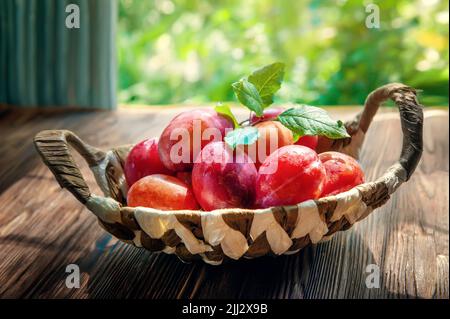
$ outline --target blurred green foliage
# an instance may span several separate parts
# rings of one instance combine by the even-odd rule
[[[345,105],[362,104],[370,91],[383,84],[399,81],[422,90],[421,102],[426,105],[447,105],[449,88],[448,1],[424,0],[361,1],[357,0],[320,1],[262,0],[157,0],[153,1],[131,0],[119,0],[118,54],[119,60],[119,101],[123,103],[154,104],[236,101],[230,84],[261,66],[280,60],[286,64],[285,82],[277,95],[278,101],[288,101],[318,105]],[[366,5],[373,2],[380,7],[380,29],[370,29],[366,27]]]

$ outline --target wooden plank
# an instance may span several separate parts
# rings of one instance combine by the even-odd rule
[[[88,143],[106,149],[113,146],[135,142],[147,136],[156,136],[179,108],[141,110],[121,109],[115,112],[74,113],[4,112],[0,118],[0,133],[4,141],[0,148],[0,297],[67,298],[381,298],[389,297],[398,298],[448,298],[448,198],[448,111],[426,110],[424,138],[424,156],[413,178],[398,190],[388,203],[348,231],[336,235],[331,241],[307,248],[296,255],[245,260],[216,267],[201,263],[183,264],[174,256],[152,253],[123,244],[104,232],[98,225],[94,217],[66,191],[61,191],[50,172],[38,159],[31,142],[32,137],[41,129],[67,128],[74,131]],[[368,180],[376,178],[398,158],[401,142],[400,127],[396,113],[384,110],[370,129],[361,158]],[[65,285],[65,267],[71,263],[79,264],[82,274],[81,289],[68,289]],[[368,289],[365,284],[367,264],[376,263],[380,268],[381,277],[380,288]],[[81,169],[93,191],[100,194],[92,176],[83,162]],[[343,119],[351,117],[356,109],[331,109],[335,116]],[[243,109],[237,109],[240,118],[247,114]]]

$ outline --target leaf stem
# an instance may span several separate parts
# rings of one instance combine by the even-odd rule
[[[244,120],[240,122],[239,123],[240,126],[245,126],[243,125],[251,120],[247,119],[245,120]]]

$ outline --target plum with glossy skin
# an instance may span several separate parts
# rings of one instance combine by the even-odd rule
[[[262,116],[258,116],[253,112],[251,113],[250,118],[249,120],[251,125],[264,121],[272,120],[274,119],[285,110],[281,107],[272,107],[264,110]]]
[[[192,190],[189,186],[175,177],[161,174],[155,174],[144,177],[139,180],[129,189],[127,197],[127,205],[131,207],[139,207],[137,206],[147,207],[164,210],[197,210],[199,207]]]
[[[326,171],[326,177],[323,188],[321,197],[338,194],[339,193],[344,192],[360,184],[364,183],[364,174],[358,162],[352,157],[342,153],[330,151],[319,154],[319,157]]]
[[[293,136],[292,132],[278,121],[264,121],[253,126],[259,130],[259,136],[257,141],[250,145],[243,146],[243,147],[249,157],[250,156],[255,163],[257,169],[271,153],[277,149],[284,146],[293,144]]]
[[[235,150],[234,151],[223,142],[213,142],[204,147],[194,165],[192,173],[192,182],[194,193],[198,202],[203,209],[207,211],[224,208],[242,208],[249,207],[253,204],[255,184],[257,173],[255,166],[249,157],[243,151]]]
[[[163,131],[160,138],[158,150],[162,163],[169,169],[173,171],[186,171],[191,169],[193,165],[193,161],[204,146],[213,141],[221,141],[228,130],[232,130],[234,127],[233,122],[228,118],[217,113],[216,111],[208,109],[197,109],[188,111],[181,113],[174,118]]]
[[[159,174],[172,175],[173,173],[163,165],[159,157],[158,150],[158,138],[150,138],[140,142],[133,147],[127,156],[124,167],[124,172],[128,186],[130,187],[138,180],[145,176],[153,174]]]
[[[326,176],[325,169],[315,152],[308,147],[297,145],[288,145],[280,148],[267,157],[259,169],[258,176],[256,183],[256,200],[255,204],[256,208],[265,208],[273,206],[286,205],[293,205],[311,199],[317,199],[321,195],[323,183]],[[270,173],[266,173],[267,168],[276,163],[276,170]]]
[[[318,136],[310,136],[306,135],[301,137],[293,144],[300,145],[302,145],[310,148],[315,151],[318,143]]]

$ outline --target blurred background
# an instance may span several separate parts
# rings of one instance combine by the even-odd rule
[[[236,101],[230,85],[259,67],[278,61],[286,63],[285,80],[275,102],[295,102],[316,105],[349,105],[362,104],[370,91],[388,82],[399,81],[422,90],[420,99],[424,105],[448,106],[449,56],[449,5],[447,0],[385,0],[381,1],[351,0],[324,1],[314,0],[295,1],[287,0],[151,0],[0,0],[0,75],[0,103],[27,108],[66,107],[113,109],[120,103],[135,106]],[[367,28],[366,19],[374,12],[366,9],[373,3],[379,7],[380,28]],[[73,27],[75,21],[79,22],[79,27]]]
[[[361,104],[372,89],[389,82],[399,81],[423,90],[421,101],[426,105],[448,105],[449,55],[448,34],[449,22],[448,1],[430,0],[403,0],[381,1],[343,0],[336,1],[222,0],[213,1],[201,0],[119,0],[117,38],[118,60],[118,103],[148,104],[197,103],[235,100],[230,84],[258,67],[277,61],[286,62],[285,81],[278,95],[279,101],[289,101],[321,105],[346,105]],[[365,25],[366,14],[365,5],[376,3],[380,9],[380,29],[368,29]]]

